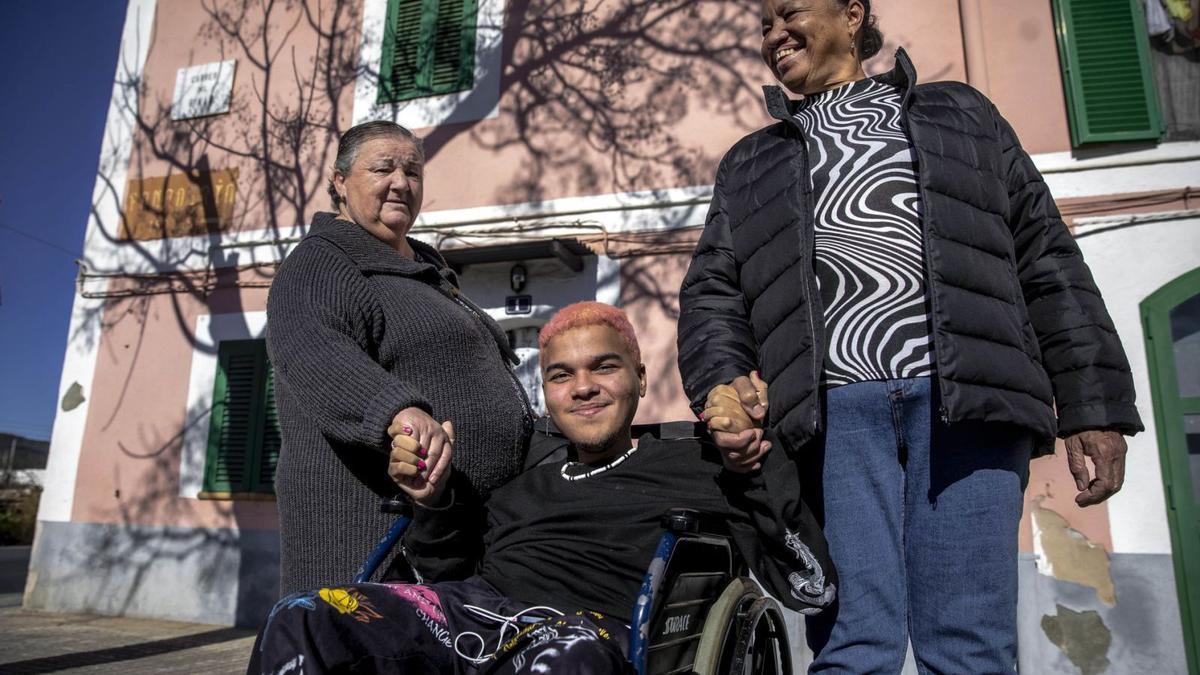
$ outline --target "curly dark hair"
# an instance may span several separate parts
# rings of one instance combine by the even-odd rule
[[[344,132],[339,139],[337,153],[334,166],[334,172],[346,175],[350,172],[359,150],[364,143],[378,138],[395,136],[409,140],[416,149],[423,163],[424,153],[422,140],[407,128],[393,122],[380,120],[361,123]],[[342,201],[335,188],[331,177],[327,185],[327,190],[331,198],[334,210],[340,210]]]

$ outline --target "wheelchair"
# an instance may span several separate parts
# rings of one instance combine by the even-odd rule
[[[687,509],[674,509],[663,516],[664,533],[644,579],[632,616],[629,659],[639,675],[663,675],[675,673],[780,675],[792,672],[790,652],[783,615],[777,602],[763,592],[756,582],[745,576],[746,568],[721,523],[709,522],[702,513]]]
[[[672,509],[662,517],[663,532],[654,556],[646,572],[631,615],[629,660],[638,675],[694,674],[699,675],[782,675],[792,673],[790,645],[780,605],[749,578],[746,564],[737,551],[723,522],[692,509]],[[402,498],[384,501],[380,509],[397,517],[360,569],[353,582],[368,582],[402,536],[411,519],[411,506]],[[538,421],[538,431],[551,441],[533,444],[525,468],[561,457],[566,443],[547,418]],[[635,438],[646,432],[668,439],[705,438],[705,427],[688,422],[634,425]]]

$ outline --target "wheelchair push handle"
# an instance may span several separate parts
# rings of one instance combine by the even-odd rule
[[[660,522],[662,528],[670,533],[696,533],[700,531],[702,515],[699,510],[683,508],[673,508],[662,516]]]
[[[731,536],[730,527],[727,518],[718,513],[687,508],[673,508],[666,512],[660,519],[660,524],[664,531],[680,536],[696,535]]]

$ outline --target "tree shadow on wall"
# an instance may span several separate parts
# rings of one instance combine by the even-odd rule
[[[229,114],[172,120],[171,82],[149,81],[134,63],[122,62],[115,95],[118,107],[131,121],[131,151],[123,167],[119,153],[102,160],[88,256],[81,261],[80,294],[101,301],[83,305],[80,341],[91,346],[120,323],[166,316],[194,350],[214,351],[214,341],[195,334],[194,315],[210,313],[240,314],[241,288],[268,287],[275,267],[315,211],[326,208],[325,182],[339,135],[349,126],[344,113],[357,78],[378,78],[359,65],[362,19],[350,2],[308,0],[204,0],[194,42],[238,64]],[[549,194],[605,192],[709,182],[714,161],[678,137],[675,122],[688,116],[711,114],[751,127],[762,114],[755,85],[743,75],[756,61],[757,2],[714,0],[520,0],[507,5],[498,121],[437,126],[426,136],[429,159],[463,135],[482,153],[517,153],[524,159],[496,199],[502,202],[538,200]],[[139,331],[133,354],[142,355],[144,331]],[[149,44],[150,60],[162,50]],[[112,312],[115,298],[129,299]],[[236,184],[229,192],[219,180]],[[214,295],[227,299],[215,307]]]
[[[494,195],[499,203],[541,200],[550,194],[591,194],[710,183],[716,160],[697,149],[700,143],[677,130],[678,123],[692,115],[749,128],[763,120],[758,83],[749,75],[759,69],[757,49],[759,3],[752,0],[518,0],[507,4],[500,85],[500,115],[496,124],[444,125],[433,130],[425,140],[432,156],[466,131],[479,150],[493,154],[517,150],[522,159],[513,178]]]
[[[324,187],[339,135],[350,125],[345,114],[356,80],[379,78],[359,64],[362,21],[354,3],[316,0],[202,0],[203,20],[195,29],[195,42],[238,65],[229,113],[176,121],[171,115],[171,82],[151,82],[129,62],[118,79],[118,104],[134,120],[127,177],[122,166],[101,166],[101,186],[92,210],[96,225],[92,243],[118,252],[116,259],[84,258],[84,280],[116,276],[126,283],[115,291],[123,296],[144,293],[140,286],[155,286],[153,293],[203,302],[217,287],[269,285],[270,269],[314,212],[328,208]],[[757,66],[758,3],[750,0],[519,0],[506,5],[498,120],[436,126],[425,137],[429,160],[465,134],[477,152],[520,157],[512,179],[497,190],[497,202],[536,201],[549,195],[602,193],[709,183],[715,162],[675,128],[679,120],[715,117],[750,128],[763,119],[756,82],[745,75]],[[228,208],[211,196],[222,192],[212,182],[219,171],[236,171],[236,203]],[[183,216],[169,204],[185,187],[204,197]],[[180,332],[193,339],[181,301],[171,302]],[[219,275],[235,261],[244,273]],[[246,243],[229,246],[231,237]]]
[[[161,360],[164,330],[180,334],[193,352],[213,353],[218,346],[211,336],[196,335],[195,316],[209,314],[243,315],[246,289],[268,288],[276,266],[315,211],[327,209],[324,186],[340,134],[351,124],[345,113],[358,78],[378,78],[359,64],[362,21],[356,3],[330,0],[200,0],[201,17],[190,40],[205,52],[180,66],[235,59],[237,70],[229,113],[188,119],[172,119],[173,68],[122,61],[114,90],[116,111],[128,119],[129,151],[123,155],[108,144],[100,165],[87,253],[81,263],[82,318],[72,339],[94,349],[103,336],[122,385],[86,395],[110,398],[99,430],[117,437],[123,466],[137,465],[141,488],[114,501],[112,519],[123,527],[95,545],[96,563],[130,567],[130,581],[111,602],[120,613],[130,609],[156,562],[214,556],[212,578],[195,580],[206,589],[217,581],[228,551],[239,549],[237,501],[204,510],[178,494],[180,439],[166,419],[144,424],[141,411],[125,401],[137,371]],[[756,66],[758,3],[745,0],[519,0],[507,4],[497,120],[438,126],[426,135],[430,161],[451,145],[467,142],[475,152],[520,157],[518,170],[496,193],[496,202],[536,201],[551,195],[600,193],[709,183],[715,160],[698,149],[702,144],[676,127],[682,119],[701,134],[708,116],[753,128],[763,118],[756,82],[744,75]],[[154,39],[186,40],[161,2]],[[216,525],[205,528],[144,527],[144,523],[190,523],[199,510]],[[674,304],[674,290],[647,286],[639,292],[659,294],[662,304]],[[183,425],[200,418],[192,411],[180,411]],[[121,475],[91,477],[120,486]],[[153,61],[164,45],[144,45]],[[79,548],[80,569],[88,569],[88,554]]]
[[[52,601],[56,605],[99,614],[163,617],[219,624],[231,619],[235,626],[258,628],[278,594],[277,539],[263,530],[261,503],[225,500],[203,501],[181,498],[181,454],[186,453],[191,427],[209,424],[208,410],[192,409],[187,412],[188,423],[178,431],[167,422],[148,420],[133,426],[127,436],[117,442],[112,465],[87,477],[88,483],[79,490],[97,524],[75,527],[69,537],[57,537],[52,544],[53,564],[32,579],[30,593],[37,597],[71,596]]]

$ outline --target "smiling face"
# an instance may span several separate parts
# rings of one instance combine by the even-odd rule
[[[419,213],[423,197],[423,160],[417,147],[408,139],[398,136],[385,136],[372,139],[362,144],[348,173],[334,172],[333,185],[341,199],[340,216],[358,224],[389,245],[403,252],[409,249],[405,237]]]
[[[777,79],[788,89],[797,94],[810,95],[865,78],[861,62],[852,50],[857,32],[861,26],[865,12],[859,0],[850,0],[845,6],[838,0],[764,0],[762,4],[762,57]]]
[[[609,459],[631,447],[630,426],[637,411],[638,401],[646,392],[645,367],[636,361],[628,345],[617,331],[606,325],[589,325],[570,329],[551,339],[541,352],[544,393],[549,414],[557,426],[574,446],[581,460],[587,463]]]

